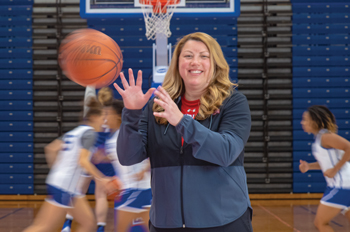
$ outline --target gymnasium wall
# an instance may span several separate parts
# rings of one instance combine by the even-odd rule
[[[245,165],[250,193],[276,193],[323,192],[325,185],[321,172],[302,174],[298,171],[299,158],[312,161],[311,148],[312,136],[302,132],[299,122],[303,111],[312,104],[326,104],[331,108],[338,120],[341,135],[349,139],[350,126],[348,113],[350,96],[348,92],[349,44],[350,22],[347,1],[291,1],[257,1],[241,0],[241,16],[237,18],[205,17],[201,18],[181,18],[174,15],[170,25],[172,35],[168,41],[174,45],[181,36],[197,31],[205,32],[217,39],[230,66],[230,79],[239,85],[238,89],[247,96],[252,114],[252,127],[251,136],[245,149]],[[79,15],[79,1],[33,0],[8,0],[0,2],[0,83],[0,125],[0,194],[46,194],[45,179],[49,170],[45,161],[43,149],[46,144],[77,125],[82,107],[84,88],[68,80],[59,68],[57,62],[57,50],[61,40],[70,32],[76,29],[88,27],[99,30],[114,38],[123,51],[124,61],[123,72],[132,67],[135,74],[139,68],[143,70],[143,90],[148,89],[151,83],[152,65],[152,42],[145,37],[145,28],[142,15],[132,18],[100,19],[82,20]],[[88,191],[93,193],[93,184]],[[115,90],[115,97],[120,97]]]

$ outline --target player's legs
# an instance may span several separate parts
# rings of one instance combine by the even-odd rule
[[[104,188],[99,181],[96,182],[95,191],[95,199],[96,203],[95,208],[95,212],[98,226],[99,225],[106,225],[107,218],[108,212],[108,204],[107,195],[104,189]]]
[[[74,198],[74,208],[72,212],[74,219],[78,222],[79,226],[79,228],[75,231],[78,232],[95,232],[96,230],[96,222],[91,208],[88,202],[85,197],[78,197]]]
[[[148,231],[148,226],[150,205],[152,197],[150,188],[147,190],[132,190],[124,204],[118,207],[116,211],[116,225],[117,231],[129,231],[130,227],[132,227],[135,223],[138,225],[143,227],[144,231]]]
[[[338,215],[341,210],[340,208],[337,208],[325,205],[321,203],[318,208],[317,210],[316,217],[314,221],[314,224],[317,229],[321,232],[334,232],[334,231],[330,226],[329,224],[332,219],[336,216]]]
[[[87,191],[91,182],[92,178],[91,176],[87,175],[83,175],[81,179],[82,180],[78,182],[78,186],[77,188],[81,190],[79,191],[83,194],[85,194]],[[61,232],[70,232],[71,230],[71,225],[73,218],[71,210],[68,210],[68,212],[66,215],[66,219],[63,225]]]
[[[40,209],[32,225],[25,229],[23,232],[42,232],[53,231],[57,230],[63,221],[65,215],[67,211],[67,209],[53,204],[45,201],[41,208]]]

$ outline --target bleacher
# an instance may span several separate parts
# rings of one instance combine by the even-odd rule
[[[304,174],[300,173],[299,168],[299,160],[301,159],[310,162],[316,162],[311,153],[311,145],[313,141],[313,135],[309,135],[302,130],[300,123],[303,112],[311,105],[325,105],[330,108],[336,117],[340,135],[350,140],[350,116],[349,112],[350,100],[350,55],[349,51],[350,47],[350,3],[347,1],[315,1],[308,0],[306,4],[305,1],[292,0],[293,20],[293,94],[293,164],[294,178],[293,191],[297,193],[306,192],[323,192],[326,186],[325,180],[321,171],[310,171]]]
[[[0,104],[0,194],[33,194],[33,146],[33,123],[32,98],[33,94],[32,89],[33,66],[32,51],[32,10],[33,0],[2,0],[0,3]]]

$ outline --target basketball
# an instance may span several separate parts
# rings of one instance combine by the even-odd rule
[[[109,181],[106,187],[107,187],[108,194],[107,195],[107,199],[111,201],[115,201],[114,200],[119,198],[120,194],[121,184],[119,180],[120,179],[114,178],[113,180]]]
[[[85,86],[93,86],[98,89],[102,87],[111,85],[116,79],[118,77],[123,65],[123,57],[119,46],[114,40],[102,32],[92,29],[80,29],[69,34],[62,42],[59,49],[59,57],[58,62],[65,75],[70,79],[80,85]]]

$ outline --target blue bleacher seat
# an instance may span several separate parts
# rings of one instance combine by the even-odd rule
[[[32,174],[0,174],[0,183],[3,184],[33,184],[34,180],[34,178]]]
[[[314,14],[298,14],[293,12],[293,14],[292,19],[293,23],[306,24],[310,24],[312,23],[317,24],[322,23],[333,24],[331,23],[337,24],[341,24],[341,23],[345,24],[350,23],[350,14],[349,12],[345,13],[334,13]]]
[[[33,153],[0,153],[1,163],[32,163],[33,161],[34,156]]]
[[[307,109],[307,107],[314,105],[324,105],[331,109],[336,109],[349,108],[350,106],[350,98],[343,98],[341,99],[333,98],[326,99],[328,98],[321,98],[315,99],[306,98],[302,99],[293,99],[293,108],[296,109]]]
[[[339,77],[343,76],[345,77],[349,77],[350,72],[350,68],[348,67],[293,67],[293,76],[296,77],[331,77]]]
[[[0,5],[0,15],[3,16],[21,16],[26,15],[30,16],[32,15],[32,11],[33,7],[30,5],[15,6],[9,5]]]
[[[311,183],[318,182],[325,182],[325,179],[322,172],[320,171],[312,173],[293,173],[293,181],[296,182],[307,182]]]
[[[333,44],[340,45],[345,45],[350,44],[350,35],[294,35],[292,38],[292,43],[295,45],[329,45]]]
[[[296,151],[306,151],[310,150],[311,152],[311,146],[313,142],[314,141],[293,141],[293,150]]]
[[[299,24],[294,24],[292,28],[293,35],[294,34],[349,34],[350,32],[350,24],[334,25],[330,25],[326,24],[326,25],[323,24],[319,25]]]
[[[32,89],[32,86],[33,84],[31,80],[0,80],[0,90],[30,90]],[[22,93],[17,93],[20,94],[24,94]],[[16,91],[12,91],[14,92]],[[16,93],[12,93],[14,94]],[[26,92],[25,94],[27,94]]]
[[[311,150],[309,151],[293,151],[293,159],[294,163],[293,164],[298,166],[301,159],[302,160],[309,162],[316,162],[316,161],[314,157],[311,152]]]
[[[0,59],[0,68],[32,68],[33,64],[33,60],[31,59]]]
[[[0,99],[3,100],[32,100],[32,91],[30,90],[0,90]]]
[[[6,143],[0,142],[0,151],[3,152],[12,152],[10,153],[19,152],[27,152],[32,153],[33,151],[33,143],[27,142],[22,142],[24,143],[18,142],[4,142]]]
[[[0,194],[33,194],[34,192],[34,188],[32,184],[0,184]]]
[[[305,132],[302,130],[298,130],[294,129],[293,132],[293,141],[297,141],[299,140],[304,141],[304,140],[308,141],[312,141],[314,139],[314,135],[313,134],[309,134]]]
[[[140,59],[144,59],[149,58],[147,59],[152,59],[152,48],[150,47],[144,48],[126,47],[122,47],[121,49],[123,56],[124,59],[130,59],[136,58],[136,57]]]
[[[22,110],[20,111],[27,110],[31,110],[33,109],[33,105],[32,101],[14,101],[10,100],[12,101],[0,101],[0,110],[4,110],[8,111],[15,110]]]
[[[317,56],[306,56],[308,57],[303,56],[297,57],[299,56],[293,56],[293,66],[304,66],[309,67],[322,66],[320,67],[327,66],[345,66],[349,67],[350,65],[350,57],[348,56],[332,56],[326,57],[328,56],[323,57]]]
[[[20,58],[24,59],[24,58],[28,59],[32,59],[32,55],[33,53],[31,48],[16,48],[14,49],[0,49],[0,57],[1,59],[6,58],[8,59],[13,58]]]
[[[12,80],[13,79],[33,79],[33,71],[30,69],[0,69],[0,79]]]
[[[1,0],[0,5],[32,5],[34,4],[34,0]]]
[[[322,193],[326,190],[326,186],[327,188],[326,182],[311,182],[307,183],[303,182],[294,182],[293,185],[293,192],[296,193]]]
[[[5,174],[20,174],[25,173],[32,174],[33,172],[33,163],[28,163],[24,164],[18,163],[10,163],[12,164],[5,163],[7,164],[0,163],[0,173]],[[1,190],[0,192],[1,194]]]
[[[314,78],[316,77],[306,78],[308,77],[299,78],[295,77],[297,78],[293,78],[293,88],[309,88],[314,87],[312,88],[319,87],[350,87],[350,78],[346,77],[338,77],[329,78],[331,77],[325,78],[327,77],[321,78]]]
[[[23,27],[26,26],[30,26],[31,29],[32,21],[32,17],[30,16],[24,16],[8,17],[4,17],[0,16],[0,26],[19,26]]]
[[[293,56],[350,56],[349,52],[350,50],[350,46],[294,46],[292,49]]]
[[[1,140],[3,142],[33,142],[33,137],[34,137],[32,132],[0,132]]]
[[[0,27],[0,36],[3,37],[17,37],[15,38],[22,37],[29,37],[32,35],[32,31],[31,27]]]
[[[13,131],[23,132],[27,131],[28,132],[32,132],[33,130],[33,122],[31,121],[23,122],[25,121],[0,121],[0,131],[9,132],[7,131],[15,132]]]
[[[19,121],[32,121],[33,119],[33,112],[31,111],[2,111],[4,110],[0,111],[0,121],[12,121],[10,120]]]
[[[28,47],[28,48],[32,47],[32,38],[30,37],[26,38],[0,38],[0,46],[1,48],[12,47],[20,47],[18,48]]]
[[[349,3],[338,3],[330,2],[328,3],[296,3],[292,4],[292,7],[293,13],[349,13],[350,5]]]
[[[93,181],[91,181],[90,185],[89,185],[87,193],[90,194],[94,194],[95,186],[95,182]]]
[[[344,98],[350,96],[350,88],[293,88],[293,98],[318,98],[322,97],[323,98]]]

